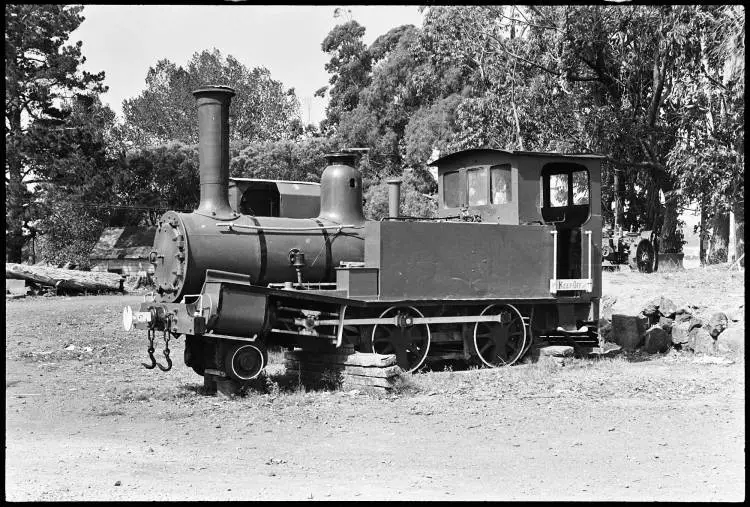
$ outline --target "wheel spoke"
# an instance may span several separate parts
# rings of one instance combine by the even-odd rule
[[[492,359],[491,355],[487,354],[488,349],[492,349],[493,345],[492,341],[488,340],[480,347],[479,351],[480,355],[487,360],[488,359]]]
[[[397,363],[402,369],[407,370],[411,370],[411,364],[410,364],[406,348],[400,343],[395,343],[394,345]]]
[[[508,341],[508,337],[507,330],[503,328],[500,328],[493,334],[492,339],[496,349],[496,354],[504,354],[507,346]]]
[[[373,350],[396,355],[397,364],[407,371],[411,371],[423,361],[429,350],[429,328],[427,324],[412,325],[403,328],[390,324],[378,324],[373,328],[372,335]],[[380,314],[380,318],[390,318],[400,315],[410,317],[424,317],[419,311],[412,307],[392,307]]]

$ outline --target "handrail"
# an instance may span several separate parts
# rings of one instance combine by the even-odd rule
[[[336,229],[340,232],[344,228],[361,229],[365,226],[350,225],[352,224],[309,227],[293,227],[249,225],[232,223],[217,223],[216,227],[228,227],[230,231],[234,228],[240,228],[256,230],[273,231],[314,231],[324,229]]]
[[[556,279],[557,281],[557,239],[558,231],[554,230],[550,231],[553,236],[553,275],[552,279],[555,285],[551,291],[553,293],[557,293]]]
[[[588,252],[589,256],[588,261],[588,279],[591,280],[592,278],[592,260],[593,256],[592,247],[592,231],[590,230],[585,231],[588,237]]]

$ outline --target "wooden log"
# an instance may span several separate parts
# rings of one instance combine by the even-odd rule
[[[333,364],[340,364],[354,366],[368,366],[381,367],[392,366],[396,364],[396,357],[394,354],[384,355],[372,353],[367,353],[355,352],[351,354],[323,354],[301,350],[296,350],[292,351],[286,351],[284,355],[285,359],[303,361],[325,362]]]
[[[31,266],[22,264],[6,263],[6,278],[23,279],[42,285],[63,289],[78,291],[121,291],[123,278],[120,274],[104,272],[82,271],[35,265]]]
[[[388,390],[394,389],[399,383],[382,383],[381,379],[362,377],[345,377],[341,386],[343,389],[352,388],[367,387]]]
[[[347,374],[373,377],[386,378],[397,376],[402,374],[403,370],[397,365],[385,367],[367,367],[344,365],[333,365],[328,363],[286,360],[284,364],[287,369],[297,370],[301,369],[311,371],[318,371],[322,372],[328,370],[341,372]]]
[[[393,380],[384,378],[370,377],[366,377],[354,375],[343,375],[340,379],[340,386],[364,386],[388,388],[393,388],[397,386],[401,383],[400,377],[393,377]],[[297,375],[304,381],[311,382],[320,382],[324,380],[319,372],[311,372],[303,370],[287,370],[288,374]]]
[[[342,372],[323,372],[311,370],[306,370],[303,368],[300,370],[289,369],[286,373],[293,375],[301,375],[305,378],[317,380],[325,380],[329,382],[342,382],[345,380],[350,380],[356,382],[374,382],[383,385],[393,386],[403,381],[403,377],[372,377],[350,374],[346,374]]]

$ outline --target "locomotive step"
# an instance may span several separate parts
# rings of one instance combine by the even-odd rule
[[[556,332],[564,333],[564,334],[573,336],[578,335],[586,335],[590,333],[589,327],[584,325],[579,328],[575,330],[567,330],[559,326],[557,327]]]

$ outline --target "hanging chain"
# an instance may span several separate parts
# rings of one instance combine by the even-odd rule
[[[163,371],[169,371],[172,367],[172,362],[170,356],[169,342],[171,335],[170,331],[172,316],[167,314],[165,325],[163,331],[163,337],[165,344],[165,348],[163,352],[167,362],[167,366],[165,367],[158,363],[157,362],[157,366]]]
[[[142,365],[147,369],[152,369],[156,367],[157,363],[154,354],[155,349],[154,346],[155,330],[149,328],[147,331],[148,336],[149,344],[147,351],[152,363],[149,365],[143,362]]]

